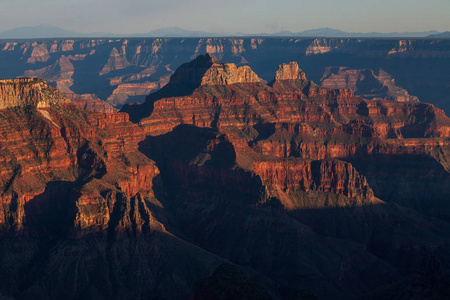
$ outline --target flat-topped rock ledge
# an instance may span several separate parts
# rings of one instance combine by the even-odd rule
[[[0,79],[0,109],[10,108],[11,107],[32,105],[40,108],[48,107],[52,105],[70,102],[70,100],[59,91],[47,84],[44,80],[36,78],[18,78],[16,79]]]

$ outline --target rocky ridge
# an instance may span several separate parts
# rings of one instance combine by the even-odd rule
[[[83,109],[90,111],[105,113],[111,113],[116,112],[119,111],[109,104],[95,97],[95,95],[89,94],[78,95],[76,94],[67,94],[66,96],[76,105]]]
[[[325,72],[320,80],[320,84],[325,87],[336,89],[341,88],[348,88],[354,91],[356,95],[360,96],[367,99],[381,99],[404,102],[419,102],[419,99],[415,96],[411,95],[404,89],[396,85],[392,76],[381,69],[378,71],[378,75],[375,75],[374,70],[366,69],[357,70],[340,67],[341,68],[327,68]]]
[[[291,62],[288,64],[281,64],[275,74],[274,81],[285,80],[306,80],[306,76],[304,72],[301,70],[296,62]]]
[[[6,79],[0,80],[0,109],[10,108],[12,107],[28,105],[34,106],[38,108],[45,108],[55,104],[64,103],[68,102],[67,98],[62,93],[50,86],[44,81],[39,79],[23,78],[18,79]]]
[[[144,136],[142,130],[128,121],[128,116],[123,113],[86,113],[76,108],[67,97],[41,80],[33,79],[17,79],[1,81],[2,125],[2,177],[2,206],[0,210],[0,223],[7,226],[22,228],[28,218],[26,210],[32,211],[36,205],[40,211],[39,205],[49,205],[60,197],[66,197],[67,201],[75,201],[78,212],[73,222],[83,228],[107,226],[112,209],[101,210],[94,216],[91,212],[84,214],[82,209],[84,201],[93,201],[92,196],[101,207],[105,198],[100,196],[103,190],[108,191],[107,185],[118,187],[110,188],[115,194],[121,194],[124,199],[135,197],[138,192],[151,192],[151,179],[159,173],[151,161],[143,159],[139,164],[135,159],[141,156],[137,151],[137,144]],[[68,183],[55,186],[52,191],[53,182],[62,180]],[[98,186],[92,195],[88,186]],[[100,189],[101,177],[106,186]],[[109,200],[114,205],[115,196]],[[107,172],[116,172],[114,177]],[[130,166],[125,165],[124,160],[128,161]],[[39,214],[30,219],[41,217]],[[142,175],[139,171],[150,175]]]
[[[164,88],[148,97],[146,103],[141,106],[127,106],[123,109],[131,114],[131,118],[141,116],[139,123],[149,135],[165,134],[180,124],[190,124],[200,127],[212,127],[227,134],[230,141],[236,148],[237,158],[251,155],[252,159],[242,158],[243,161],[258,161],[253,153],[271,157],[321,160],[328,159],[360,160],[375,156],[422,155],[436,159],[440,165],[448,171],[448,155],[450,131],[450,121],[441,110],[429,104],[380,100],[368,100],[355,96],[353,92],[347,89],[333,90],[321,87],[308,80],[295,62],[280,66],[273,81],[268,86],[261,83],[207,84],[184,90],[185,85],[170,83]],[[211,61],[210,55],[205,55],[182,67],[194,73],[199,59]],[[304,180],[302,188],[308,190],[311,184]],[[152,114],[142,118],[142,113],[145,109]],[[229,69],[229,76],[236,76],[236,70]],[[174,85],[178,86],[177,94],[171,95]],[[245,167],[252,169],[251,163],[244,163]],[[198,74],[209,74],[202,69]],[[448,178],[448,174],[442,173],[443,178]],[[399,200],[404,206],[406,200]],[[338,173],[332,176],[339,179]],[[443,200],[438,200],[446,207]],[[246,133],[235,133],[240,130]],[[439,189],[441,193],[448,193]],[[342,192],[342,187],[337,190]]]
[[[7,78],[25,76],[42,78],[65,93],[92,94],[108,103],[119,107],[128,102],[143,102],[148,93],[156,91],[167,83],[170,75],[182,64],[206,52],[219,60],[234,63],[238,66],[248,65],[264,80],[268,82],[273,79],[273,73],[279,64],[294,60],[299,61],[300,65],[310,78],[319,83],[327,68],[338,66],[353,70],[373,69],[376,75],[380,67],[395,80],[397,86],[400,86],[423,101],[432,103],[448,112],[448,79],[446,70],[449,62],[448,40],[406,39],[364,39],[350,38],[346,39],[334,38],[217,38],[175,39],[141,38],[143,39],[63,39],[12,41],[0,41],[0,77]]]

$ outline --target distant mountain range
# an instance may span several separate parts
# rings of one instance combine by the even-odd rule
[[[103,37],[208,37],[231,36],[261,36],[284,37],[370,37],[408,37],[415,38],[420,37],[441,38],[450,37],[450,32],[441,33],[437,31],[413,32],[403,32],[381,33],[377,32],[363,33],[355,33],[329,28],[323,28],[307,30],[299,32],[283,31],[271,34],[267,33],[251,34],[242,33],[226,34],[222,34],[210,32],[185,30],[179,27],[168,27],[154,30],[146,33],[126,34],[121,34],[101,32],[83,33],[67,30],[47,24],[42,24],[37,26],[29,26],[16,28],[0,33],[0,39],[25,39],[48,38],[85,38],[90,37],[94,38]]]
[[[448,31],[438,34],[434,34],[427,36],[430,38],[450,38],[450,31]]]
[[[409,37],[413,38],[422,37],[427,37],[431,35],[436,35],[441,33],[433,30],[422,32],[394,32],[388,33],[374,32],[364,33],[346,32],[341,30],[330,28],[321,28],[317,29],[306,30],[299,32],[283,31],[271,34],[265,34],[263,33],[258,35],[265,36],[286,36],[309,37],[367,37],[371,38],[394,37]],[[249,33],[244,35],[249,36]]]
[[[43,24],[36,26],[29,26],[16,28],[0,33],[0,39],[23,39],[46,38],[85,38],[90,37],[94,38],[103,37],[212,37],[219,36],[219,34],[207,32],[186,30],[178,27],[170,27],[154,30],[146,33],[128,34],[121,34],[101,32],[83,33],[67,30],[47,24]]]
[[[64,29],[50,25],[46,24],[42,24],[37,26],[28,26],[15,28],[4,32],[0,33],[0,38],[5,39],[18,39],[41,38],[56,38],[79,37],[92,37],[115,36],[120,36],[114,34],[98,32],[92,33],[81,33]]]

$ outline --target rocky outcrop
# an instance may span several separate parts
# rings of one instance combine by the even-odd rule
[[[208,53],[198,56],[196,59],[189,63],[181,65],[171,77],[169,84],[171,86],[179,85],[193,87],[197,87],[201,85],[224,85],[248,82],[259,82],[261,81],[255,73],[247,66],[237,68],[235,64],[221,63],[216,60]]]
[[[117,218],[128,211],[119,213],[114,209],[116,201],[122,201],[126,206],[131,202],[141,206],[146,197],[152,197],[152,180],[158,173],[156,166],[137,151],[137,145],[144,137],[143,130],[129,122],[128,115],[121,113],[90,113],[82,111],[72,104],[68,98],[42,80],[34,79],[14,79],[0,82],[1,91],[0,100],[2,104],[1,137],[1,191],[0,222],[3,226],[19,229],[25,229],[31,224],[47,217],[59,223],[58,213],[62,213],[65,219],[62,227],[67,228],[71,222],[81,229],[90,230],[94,228],[114,231],[116,227],[128,231],[136,222],[149,225],[158,223],[150,220],[152,215],[145,211],[145,205],[138,211],[143,214],[140,218],[116,223],[110,222],[112,214]]]
[[[320,80],[320,84],[325,87],[336,89],[340,89],[347,88],[353,90],[356,96],[357,95],[367,99],[380,99],[404,102],[419,102],[419,99],[415,96],[411,95],[404,89],[396,85],[395,81],[391,75],[381,69],[378,71],[378,75],[375,75],[374,71],[369,69],[356,70],[342,67],[338,68],[334,68],[328,67]]]
[[[319,259],[314,255],[323,252],[318,250],[305,265],[293,257],[301,258],[311,245],[316,249],[324,246],[321,236],[318,240],[310,239],[310,230],[324,235],[332,244],[324,247],[328,249],[342,249],[348,246],[334,244],[352,239],[365,243],[365,247],[347,253],[338,265],[343,267],[337,276],[348,276],[351,272],[347,265],[361,266],[370,260],[364,253],[368,251],[398,262],[409,242],[415,245],[417,240],[411,233],[392,224],[391,220],[404,220],[400,224],[418,224],[422,222],[409,210],[393,208],[375,197],[365,178],[350,164],[344,161],[299,159],[292,157],[278,159],[252,151],[246,142],[257,135],[250,127],[243,130],[224,128],[220,130],[189,125],[178,125],[171,132],[146,139],[141,145],[141,151],[155,160],[161,171],[161,180],[170,192],[167,196],[174,203],[173,212],[183,226],[183,231],[204,248],[241,265],[250,262],[259,273],[276,274],[277,282],[290,282],[290,286],[300,290],[308,287],[298,283],[298,279],[282,275],[289,270],[303,268],[307,274],[311,274],[311,266],[322,268],[314,265]],[[312,288],[317,282],[307,284],[319,296],[327,298],[330,287],[322,289]],[[260,140],[267,136],[263,128],[255,126],[261,135]],[[384,232],[392,232],[393,228],[402,232],[394,237]],[[333,278],[336,274],[332,269],[327,268],[326,273]],[[432,225],[424,225],[429,229],[441,231]],[[363,136],[370,137],[371,130],[366,130]],[[414,232],[423,230],[423,225],[418,225]],[[210,291],[209,286],[202,286],[203,291]],[[259,240],[264,240],[264,247],[260,246]],[[365,130],[354,130],[355,135]],[[303,227],[299,224],[307,224],[312,227]],[[340,237],[339,242],[330,237]],[[386,271],[389,266],[380,267]],[[370,271],[379,274],[380,270]]]
[[[309,134],[322,130],[321,136],[339,132],[348,135],[347,131],[366,123],[375,132],[370,134],[374,139],[375,133],[383,138],[395,138],[446,137],[449,131],[449,121],[442,111],[430,105],[415,103],[397,103],[379,100],[366,100],[356,96],[350,89],[333,90],[321,87],[306,79],[294,62],[289,65],[280,66],[280,70],[293,68],[300,79],[274,80],[269,86],[258,83],[247,84],[239,83],[227,85],[226,89],[213,85],[188,86],[176,79],[181,73],[176,72],[166,87],[148,97],[146,107],[128,107],[123,110],[130,112],[133,120],[138,114],[151,113],[148,118],[141,118],[140,122],[149,133],[158,134],[169,131],[175,126],[181,123],[192,124],[203,127],[215,126],[220,128],[233,127],[241,128],[259,123],[280,123],[293,124],[303,121],[302,130],[309,128]],[[198,60],[189,68],[192,73],[205,71],[200,65],[197,70]],[[315,122],[329,123],[329,129],[322,129]],[[216,74],[218,78],[222,78],[220,74]]]
[[[288,64],[281,64],[275,74],[275,76],[274,81],[283,80],[306,80],[306,76],[304,72],[300,69],[297,62],[291,62]]]
[[[300,189],[307,192],[311,190],[328,193],[341,194],[350,198],[358,198],[369,203],[373,200],[374,195],[365,178],[354,169],[352,165],[344,162],[335,161],[286,160],[280,161],[261,161],[255,162],[253,169],[261,178],[264,184],[268,186],[278,188],[284,191]]]
[[[37,43],[34,43],[33,48],[31,52],[30,56],[27,61],[29,63],[33,64],[37,62],[46,62],[50,57],[49,53],[45,45],[37,45]]]
[[[29,105],[41,108],[49,107],[54,104],[60,104],[69,102],[70,100],[57,90],[50,86],[44,81],[39,79],[25,78],[21,78],[19,79],[12,79],[0,80],[0,109],[3,109],[18,106],[25,106]]]
[[[160,88],[160,84],[150,83],[125,83],[121,84],[118,84],[112,93],[107,99],[107,103],[117,106],[130,102],[134,97],[138,96],[147,95],[152,92]]]
[[[107,62],[103,68],[100,72],[99,75],[103,75],[108,73],[112,71],[123,69],[131,65],[130,64],[126,58],[126,53],[122,51],[120,52],[114,47],[113,47]]]
[[[109,104],[95,97],[95,95],[91,94],[85,94],[81,95],[73,94],[67,94],[68,98],[72,101],[71,102],[83,109],[90,111],[105,113],[113,113],[119,111]]]

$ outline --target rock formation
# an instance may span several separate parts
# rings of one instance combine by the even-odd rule
[[[371,75],[361,70],[373,70],[381,84],[377,84],[376,93],[364,92],[364,97],[380,97],[391,100],[405,96],[405,100],[413,100],[415,96],[424,102],[431,103],[450,113],[449,88],[447,84],[450,80],[447,70],[450,66],[449,41],[444,39],[411,39],[397,40],[393,39],[321,38],[204,38],[181,39],[171,38],[165,39],[153,38],[131,39],[102,39],[64,39],[29,41],[0,41],[0,78],[14,78],[20,76],[38,77],[44,79],[64,93],[91,94],[117,107],[129,102],[144,102],[146,96],[164,86],[169,80],[170,75],[182,64],[204,53],[210,53],[216,59],[236,64],[237,67],[248,65],[266,82],[271,81],[277,65],[296,60],[307,75],[317,83],[330,67],[334,75],[339,67],[349,70],[359,70],[358,74],[341,74],[351,81],[358,76],[366,78],[363,82],[370,81]],[[407,91],[409,98],[401,89],[398,95],[395,86],[401,87]],[[379,74],[379,68],[385,71],[388,77]],[[384,83],[390,91],[388,95],[383,88]],[[339,88],[349,87],[340,83]],[[389,84],[395,79],[395,85]]]
[[[8,80],[1,84],[0,139],[0,254],[3,260],[0,266],[0,294],[17,299],[43,298],[56,299],[143,298],[202,299],[217,295],[249,296],[279,299],[317,295],[319,299],[346,299],[360,297],[388,285],[407,282],[410,269],[433,256],[446,273],[449,269],[448,246],[450,242],[449,215],[450,121],[441,110],[429,104],[363,99],[348,89],[328,89],[309,81],[296,62],[280,65],[273,80],[266,86],[250,68],[218,62],[209,55],[202,55],[178,68],[163,88],[149,95],[144,104],[126,105],[123,112],[104,112],[107,108],[98,106],[102,112],[82,110],[42,80],[32,79]],[[125,65],[123,60],[143,64],[143,56],[127,51],[128,43],[111,55],[116,71]],[[150,50],[141,47],[139,51],[159,51],[165,42],[159,39]],[[241,54],[244,46],[238,43],[232,49]],[[346,47],[346,43],[334,43],[329,47]],[[426,294],[431,287],[424,287],[420,292]],[[82,46],[91,49],[95,41]]]
[[[144,159],[137,151],[137,142],[145,137],[142,130],[128,121],[128,115],[121,113],[85,113],[76,108],[67,97],[41,80],[31,79],[3,80],[0,84],[1,91],[2,123],[2,204],[0,211],[0,223],[9,226],[22,228],[27,221],[27,211],[32,211],[33,216],[29,220],[44,217],[33,211],[44,209],[39,205],[50,205],[60,197],[77,207],[78,213],[71,221],[81,228],[88,228],[92,227],[107,228],[116,199],[121,198],[128,201],[138,193],[151,192],[152,180],[159,172],[151,161]],[[85,202],[97,204],[99,208],[96,214],[91,211],[83,214]],[[52,182],[66,180],[67,184],[56,185]],[[109,201],[100,195],[108,192]],[[115,186],[116,188],[100,187],[105,184]],[[107,200],[111,206],[105,206]],[[13,204],[14,210],[9,209]],[[130,221],[122,226],[131,224]]]
[[[201,85],[224,85],[243,82],[259,82],[260,80],[254,72],[246,66],[238,68],[233,64],[221,63],[214,59],[208,52],[204,55],[198,56],[196,59],[189,63],[181,65],[171,77],[170,84],[173,85],[182,85],[192,87],[197,87]]]
[[[275,81],[282,80],[306,80],[306,76],[304,72],[301,70],[296,62],[291,62],[288,64],[281,64],[275,74],[275,78],[274,79]]]
[[[320,84],[325,87],[336,89],[341,88],[347,88],[353,90],[357,95],[367,99],[383,99],[404,102],[419,102],[418,98],[409,94],[406,90],[396,85],[394,80],[391,75],[380,69],[377,76],[373,70],[367,69],[357,70],[340,67],[341,68],[332,68],[328,67],[320,80]]]
[[[50,86],[42,80],[29,78],[20,78],[22,79],[4,80],[0,80],[0,109],[30,105],[39,108],[45,108],[51,105],[68,102],[67,98],[62,93]]]
[[[76,94],[69,94],[65,95],[70,99],[71,99],[71,102],[83,109],[90,111],[105,113],[111,113],[119,111],[109,104],[95,97],[95,95],[89,94],[78,95]]]
[[[148,134],[155,135],[165,134],[180,124],[190,124],[200,127],[213,127],[229,135],[230,142],[235,145],[238,158],[251,150],[262,155],[284,159],[294,157],[302,159],[322,160],[327,159],[342,159],[350,162],[363,160],[372,157],[410,155],[414,157],[426,156],[437,161],[444,169],[449,170],[448,157],[450,130],[450,119],[445,116],[444,112],[428,104],[379,100],[367,100],[356,96],[348,89],[333,90],[321,87],[308,80],[296,63],[280,65],[273,81],[268,86],[260,83],[206,84],[194,88],[188,87],[177,79],[177,71],[166,87],[148,97],[145,105],[124,107],[124,110],[130,112],[132,120],[137,120]],[[293,184],[308,192],[313,186],[324,186],[313,182],[312,175],[305,175],[295,183],[281,183],[281,189],[286,189]],[[426,203],[418,197],[406,194],[397,198],[387,198],[417,209]],[[446,218],[450,213],[450,208],[443,199],[450,193],[445,189],[440,188],[433,193],[442,200],[437,200],[446,210],[436,210],[433,214]],[[204,74],[209,81],[209,75],[198,61],[201,57],[188,64],[183,65],[182,69],[198,74]],[[284,172],[300,163],[300,170],[307,170],[305,162],[289,161],[276,163],[271,167]],[[339,185],[326,190],[352,197],[360,192],[349,192],[338,180],[333,183]],[[449,181],[449,177],[446,171],[437,171],[439,180]],[[276,174],[264,175],[267,170],[258,173],[265,181]],[[407,179],[411,190],[414,190],[414,178]],[[151,116],[141,118],[146,109]],[[241,129],[245,134],[229,133]],[[363,192],[365,199],[369,198],[370,192]],[[251,161],[258,165],[257,160],[253,154]],[[342,175],[334,174],[333,181]],[[352,167],[343,173],[353,172]],[[197,84],[205,78],[196,79]],[[246,163],[248,168],[254,169]],[[422,212],[431,212],[427,209]],[[343,178],[343,182],[349,181]]]

